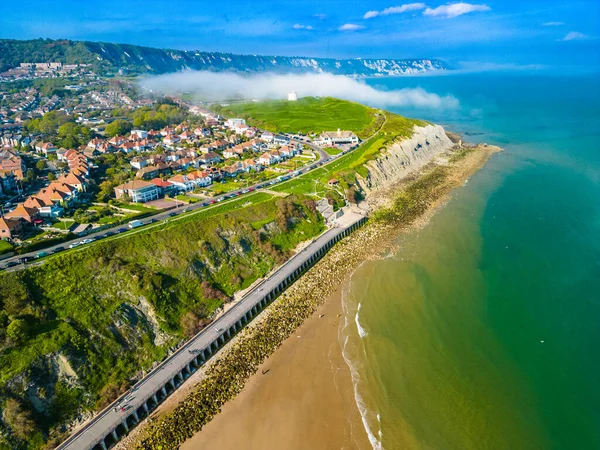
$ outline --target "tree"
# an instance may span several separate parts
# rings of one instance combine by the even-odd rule
[[[132,124],[128,121],[121,119],[117,119],[111,123],[106,126],[105,131],[106,134],[111,137],[119,135],[124,135],[132,129]]]
[[[24,342],[27,338],[29,333],[27,324],[25,320],[19,319],[15,319],[8,325],[6,333],[7,337],[12,341],[16,343],[20,343]]]
[[[37,177],[35,171],[32,169],[28,169],[25,176],[26,181],[31,184],[35,181]]]
[[[41,159],[37,161],[35,166],[38,171],[43,171],[46,167],[46,161],[42,159]]]
[[[51,181],[55,181],[57,179],[55,174],[53,172],[49,172],[48,175],[48,180]]]
[[[3,409],[3,419],[9,426],[15,435],[23,439],[28,439],[35,430],[35,424],[31,417],[30,412],[24,408],[22,404],[17,399],[8,399]]]

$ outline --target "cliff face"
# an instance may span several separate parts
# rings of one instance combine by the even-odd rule
[[[361,188],[367,195],[377,190],[388,187],[414,173],[429,163],[437,156],[453,147],[453,143],[448,137],[443,127],[439,125],[428,125],[423,127],[415,126],[413,137],[392,144],[377,158],[367,163],[368,177],[358,177],[358,182]]]
[[[432,59],[347,59],[246,55],[214,52],[192,51],[153,48],[134,45],[79,41],[39,39],[27,41],[0,39],[0,72],[18,66],[20,62],[44,62],[55,61],[67,64],[83,63],[92,64],[98,73],[113,73],[120,69],[133,73],[165,73],[191,69],[195,70],[228,71],[247,73],[264,72],[291,73],[321,73],[325,72],[343,75],[370,76],[391,76],[412,73],[421,73],[433,71],[448,70],[448,66],[443,61]]]

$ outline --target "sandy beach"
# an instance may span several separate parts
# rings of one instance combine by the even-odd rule
[[[238,449],[257,450],[281,449],[298,450],[307,448],[357,450],[370,448],[354,398],[350,372],[343,359],[338,341],[339,322],[343,320],[340,291],[336,291],[271,357],[267,359],[256,374],[250,378],[243,392],[224,406],[223,410],[200,432],[182,446],[183,450],[214,448],[222,450]]]

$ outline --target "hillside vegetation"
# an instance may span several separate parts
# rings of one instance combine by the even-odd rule
[[[214,105],[214,109],[221,114],[228,117],[240,117],[246,119],[249,124],[269,131],[287,133],[303,133],[307,134],[340,129],[353,131],[360,138],[365,138],[376,132],[383,120],[383,112],[357,103],[330,97],[321,98],[305,97],[294,102],[279,100],[233,104],[223,107],[219,105]]]
[[[73,419],[81,410],[92,410],[110,402],[138,376],[167,354],[168,349],[185,337],[192,335],[209,321],[212,314],[238,290],[246,287],[287,258],[298,243],[320,234],[324,226],[312,200],[300,195],[274,199],[268,194],[258,194],[149,229],[97,243],[86,248],[51,257],[43,265],[0,275],[0,408],[4,411],[0,419],[0,449],[41,448],[48,440],[52,441],[65,431],[63,425]]]

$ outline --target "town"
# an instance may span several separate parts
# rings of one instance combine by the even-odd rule
[[[360,141],[353,132],[337,130],[316,136],[283,135],[249,126],[243,118],[225,118],[210,110],[208,105],[199,106],[175,97],[166,97],[142,93],[127,81],[97,79],[87,72],[73,76],[72,72],[60,73],[65,67],[52,63],[34,65],[22,65],[13,73],[25,73],[41,82],[15,94],[0,85],[0,197],[0,258],[40,250],[37,256],[45,256],[44,248],[80,236],[137,220],[157,213],[198,203],[202,207],[285,180],[298,174],[327,155],[321,147],[352,149]],[[295,93],[291,93],[288,101],[296,101]]]

